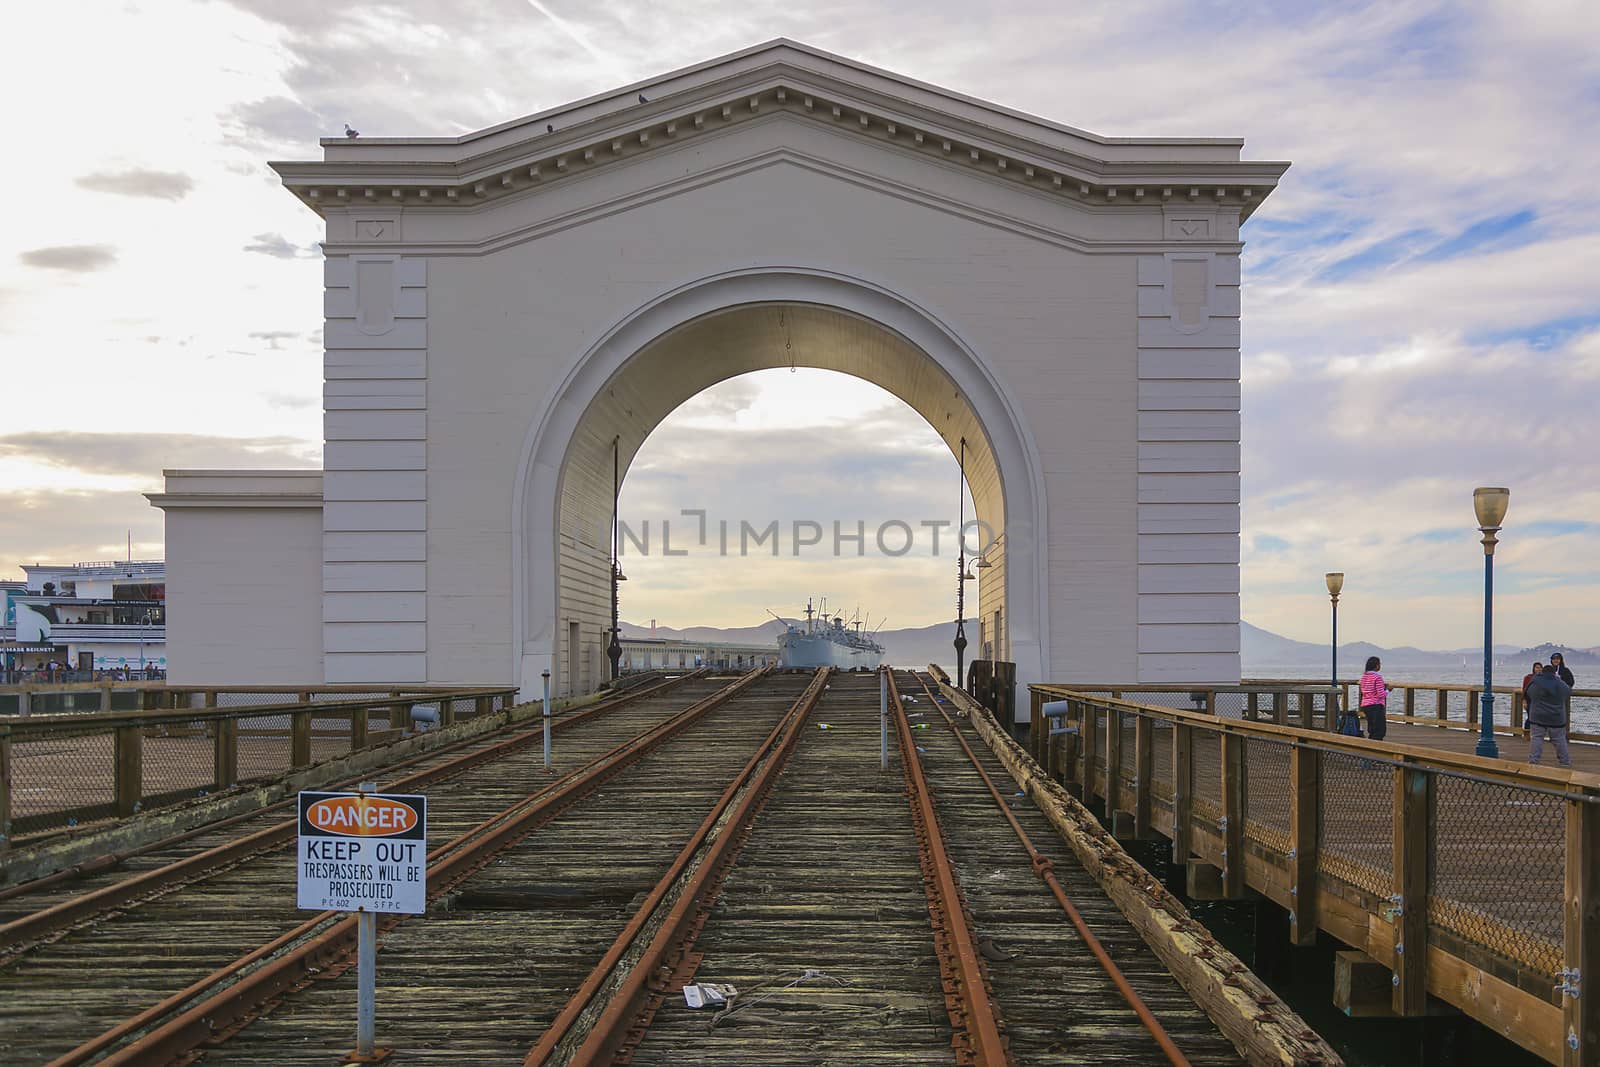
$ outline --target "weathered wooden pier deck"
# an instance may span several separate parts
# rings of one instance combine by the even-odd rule
[[[431,797],[427,915],[383,920],[379,1016],[405,1056],[513,1063],[1015,1064],[1339,1064],[1338,1054],[1135,864],[1087,809],[1034,790],[1035,806],[1015,792],[1038,773],[982,707],[924,674],[749,673],[658,678],[557,716],[554,766],[542,764],[539,714],[496,690],[327,695],[325,699],[224,709],[216,696],[174,694],[146,712],[7,721],[7,765],[40,782],[62,771],[62,754],[109,746],[114,758],[81,764],[103,811],[150,804],[154,810],[68,827],[64,814],[90,811],[66,782],[29,812],[36,828],[0,857],[0,1059],[8,1063],[337,1062],[351,1035],[353,919],[297,912],[293,890],[293,820],[283,799],[299,783],[339,784],[358,774]],[[192,771],[222,795],[178,800],[143,764],[171,738],[190,743]],[[693,979],[737,982],[751,1002],[717,1022],[683,1007],[679,986]],[[241,785],[240,736],[247,721],[276,742],[277,775]],[[394,727],[416,703],[440,709],[440,729],[403,737]],[[316,762],[319,736],[335,757]]]
[[[1600,1062],[1600,996],[1584,983],[1600,977],[1600,737],[1574,735],[1572,771],[1556,767],[1548,745],[1541,768],[1526,764],[1527,737],[1519,727],[1496,730],[1500,759],[1476,757],[1478,686],[1406,686],[1392,698],[1388,735],[1381,743],[1328,732],[1328,709],[1340,707],[1338,690],[1303,682],[1214,688],[1080,685],[1032,687],[1034,722],[1030,748],[1048,784],[1103,803],[1115,829],[1127,837],[1159,835],[1171,840],[1174,861],[1188,864],[1192,892],[1226,899],[1258,894],[1288,910],[1295,943],[1309,944],[1322,929],[1352,948],[1340,956],[1336,994],[1349,1014],[1421,1015],[1450,1004],[1548,1061],[1573,1066]],[[1521,722],[1519,693],[1497,698],[1501,721]],[[1046,719],[1043,705],[1058,701],[1059,715]]]

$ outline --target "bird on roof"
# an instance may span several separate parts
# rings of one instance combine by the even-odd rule
[[[638,101],[641,103],[648,103],[648,98],[642,93],[638,93]]]
[[[344,130],[345,136],[349,139],[355,139],[360,136],[359,132],[353,128],[346,122],[344,125]]]
[[[552,133],[555,132],[555,127],[551,124],[547,124],[546,128],[548,133]]]

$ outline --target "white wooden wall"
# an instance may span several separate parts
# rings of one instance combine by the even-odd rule
[[[426,682],[427,500],[427,261],[420,258],[375,253],[329,258],[325,272],[325,464],[322,559],[324,672],[327,682]]]

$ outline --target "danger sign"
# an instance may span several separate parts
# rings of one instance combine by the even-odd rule
[[[426,797],[419,795],[301,792],[299,798],[298,903],[300,909],[380,912],[418,914],[426,911]]]

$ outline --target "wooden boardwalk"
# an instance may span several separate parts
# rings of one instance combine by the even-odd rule
[[[1445,727],[1425,724],[1389,721],[1386,739],[1389,743],[1432,748],[1458,755],[1474,755],[1479,733],[1455,726]],[[1529,741],[1523,731],[1497,731],[1495,735],[1501,761],[1524,765],[1528,760]],[[1574,741],[1569,746],[1574,770],[1600,774],[1600,743],[1588,741]],[[1554,747],[1546,742],[1540,763],[1546,768],[1558,769]]]

